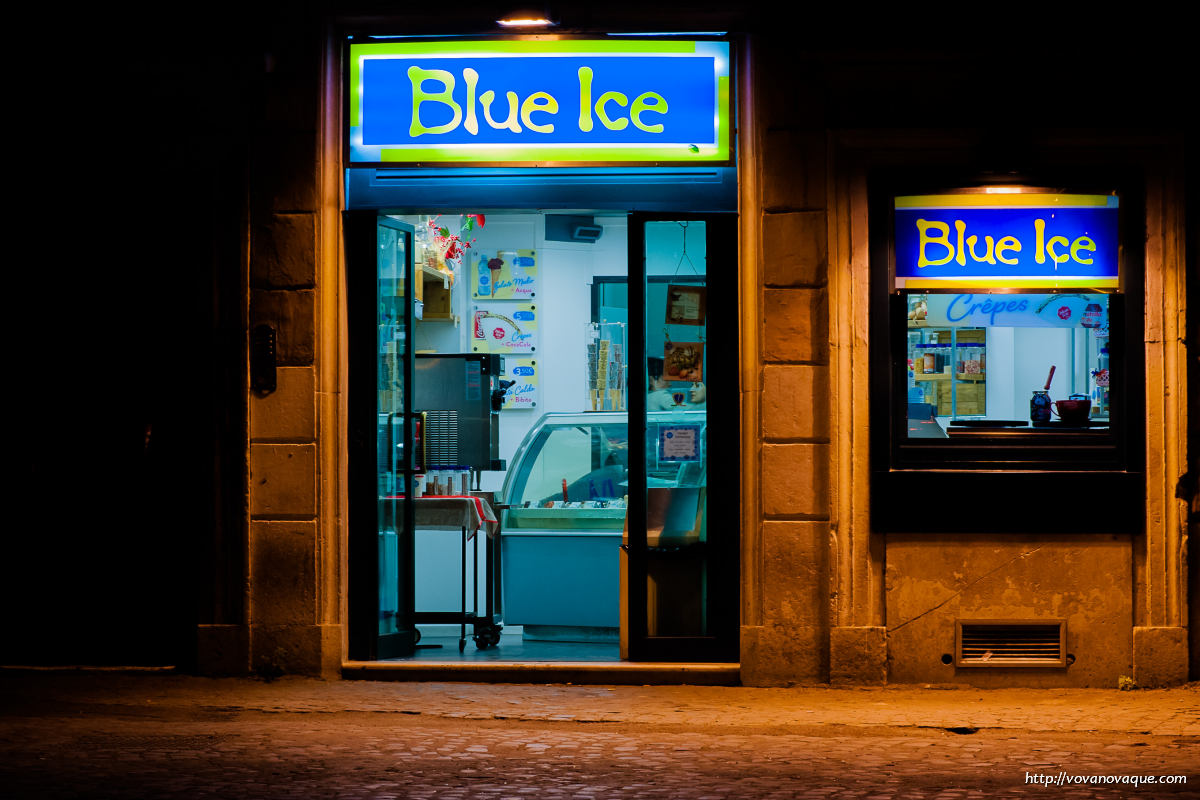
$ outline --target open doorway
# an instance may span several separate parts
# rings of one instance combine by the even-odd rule
[[[644,220],[610,212],[473,211],[379,215],[379,225],[411,230],[411,282],[398,288],[395,261],[380,260],[379,296],[404,296],[407,309],[376,302],[379,351],[376,450],[379,616],[404,644],[375,656],[428,662],[517,661],[706,660],[697,642],[724,642],[707,660],[736,660],[736,573],[736,490],[717,502],[730,507],[712,542],[707,475],[709,452],[736,453],[736,434],[710,438],[707,423],[710,402],[736,416],[736,347],[735,316],[726,312],[721,342],[710,342],[707,311],[708,233],[705,220]],[[716,380],[722,398],[711,397],[709,380]]]

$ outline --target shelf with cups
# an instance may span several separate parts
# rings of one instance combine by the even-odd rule
[[[928,403],[933,406],[935,415],[956,417],[984,415],[986,406],[985,385],[986,332],[980,328],[930,327],[922,320],[909,323],[908,343],[911,378],[910,401]]]
[[[929,374],[921,373],[914,373],[914,381],[926,381],[949,380],[952,378],[956,380],[977,383],[986,381],[986,375],[979,373],[953,373],[946,372]]]

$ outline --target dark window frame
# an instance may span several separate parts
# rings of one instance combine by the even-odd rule
[[[930,170],[881,170],[869,176],[870,302],[869,332],[872,525],[881,532],[1057,532],[1128,533],[1144,526],[1145,365],[1143,344],[1145,192],[1142,175],[1100,167],[1057,171],[1050,175],[1005,176],[1005,182],[1067,193],[1119,194],[1120,289],[1110,296],[1110,359],[1114,377],[1112,423],[1108,435],[1073,436],[1066,432],[1006,432],[957,440],[920,440],[907,437],[906,333],[906,294],[894,290],[894,197],[945,193],[998,183],[968,173]]]

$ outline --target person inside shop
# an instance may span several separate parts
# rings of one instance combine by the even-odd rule
[[[699,410],[706,408],[706,388],[702,382],[694,382],[688,390],[673,390],[664,376],[664,359],[650,356],[647,360],[648,381],[647,411],[660,411],[676,409]]]

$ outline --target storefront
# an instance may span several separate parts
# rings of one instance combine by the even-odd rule
[[[878,181],[872,262],[873,322],[872,496],[873,528],[887,536],[889,650],[892,680],[968,679],[975,683],[1013,680],[1015,670],[1027,670],[1026,683],[1105,685],[1128,664],[1116,642],[1127,638],[1133,617],[1133,587],[1124,579],[1133,569],[1133,545],[1144,520],[1144,416],[1139,389],[1144,383],[1139,313],[1143,303],[1142,254],[1132,221],[1143,218],[1141,195],[1127,186],[1093,194],[1017,184],[957,187],[953,193],[896,193],[906,177]],[[935,613],[921,615],[931,598],[911,591],[916,582],[941,580],[955,558],[980,559],[986,550],[1007,552],[994,568],[1009,573],[1003,582],[979,579]],[[1049,555],[1052,571],[1015,566]],[[935,657],[928,647],[940,641],[945,651]]]
[[[1164,478],[1185,464],[1180,442],[1167,433],[1182,408],[1164,387],[1183,384],[1151,331],[1178,300],[1182,265],[1158,248],[1162,229],[1181,220],[1161,204],[1163,182],[1139,151],[1114,155],[1121,143],[1107,143],[1086,155],[1044,145],[1039,169],[985,170],[973,163],[970,150],[928,150],[878,156],[848,145],[841,153],[862,181],[849,194],[866,224],[846,226],[862,260],[851,258],[841,325],[855,326],[865,311],[867,342],[846,341],[854,356],[841,365],[851,399],[833,403],[869,424],[869,442],[833,435],[843,458],[857,454],[870,463],[870,474],[842,473],[854,498],[869,510],[844,507],[853,531],[845,543],[871,557],[851,564],[844,584],[854,590],[845,628],[831,630],[831,676],[903,683],[958,683],[983,686],[1115,686],[1123,679],[1151,685],[1183,679],[1186,648],[1181,620],[1184,585],[1179,522],[1181,505],[1166,496]],[[865,355],[869,365],[861,371],[852,361]],[[845,637],[839,668],[838,638]]]
[[[894,54],[863,68],[830,54],[790,52],[785,36],[761,25],[750,34],[611,35],[583,27],[570,35],[375,38],[383,23],[324,29],[318,151],[311,205],[287,184],[268,186],[250,229],[249,327],[275,330],[275,348],[250,349],[250,377],[273,351],[275,389],[249,392],[248,539],[244,559],[222,558],[228,597],[245,588],[245,614],[221,611],[201,625],[201,670],[261,669],[360,677],[408,663],[520,660],[523,647],[575,637],[602,649],[606,681],[639,664],[719,665],[723,682],[1111,686],[1125,675],[1146,686],[1182,681],[1187,669],[1187,500],[1176,492],[1189,462],[1182,143],[1166,119],[1143,138],[1105,132],[1007,131],[1002,146],[987,126],[929,125],[922,79],[937,71]],[[458,500],[450,522],[423,513],[466,485],[485,494],[473,513],[500,523],[493,538]],[[944,117],[978,121],[964,92],[941,100]],[[697,127],[660,146],[679,110]],[[699,111],[673,92],[703,78]]]

